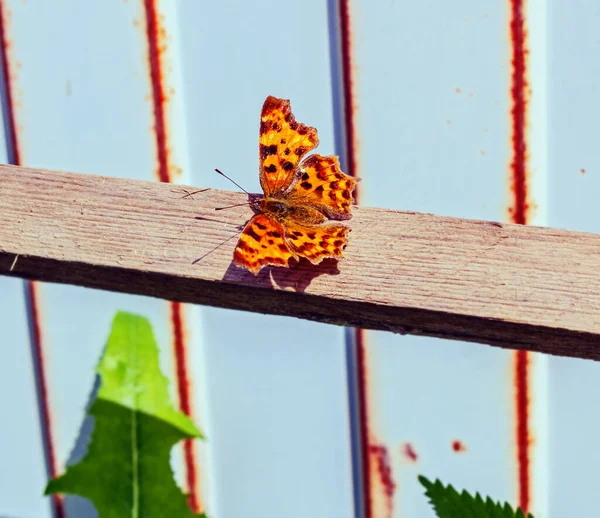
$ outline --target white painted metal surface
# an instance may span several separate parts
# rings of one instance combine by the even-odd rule
[[[157,180],[156,112],[146,23],[148,4],[158,7],[163,47],[162,63],[169,170],[174,181],[233,189],[212,171],[217,166],[251,191],[259,191],[257,154],[259,111],[267,94],[290,98],[296,118],[318,128],[323,155],[342,150],[337,2],[180,2],[131,0],[104,2],[2,0],[11,66],[21,164]],[[510,197],[510,156],[511,152],[509,2],[422,2],[353,0],[349,2],[352,23],[358,169],[362,204],[481,219],[506,220]],[[349,408],[346,335],[340,328],[284,318],[189,306],[184,311],[190,390],[195,419],[209,439],[196,448],[197,492],[211,517],[355,517],[353,482],[350,416],[357,408]],[[366,334],[368,425],[370,445],[386,448],[391,464],[390,479],[371,477],[374,517],[433,517],[416,477],[418,473],[516,504],[519,493],[513,353],[487,347],[377,332]],[[594,128],[599,117],[598,4],[589,0],[563,3],[533,0],[527,4],[530,88],[528,133],[531,200],[538,206],[530,222],[599,233],[596,200],[600,179]],[[530,508],[537,518],[589,515],[597,508],[595,492],[598,368],[596,363],[534,356],[529,368]],[[53,438],[59,471],[82,451],[73,451],[94,382],[93,374],[116,309],[127,309],[150,317],[177,400],[171,307],[163,301],[55,285],[40,286],[41,318]],[[0,276],[0,321],[6,341],[0,352],[0,518],[50,518],[51,501],[42,496],[46,473],[23,282]],[[66,499],[67,517],[95,517],[95,512],[82,499]],[[181,448],[172,456],[177,480],[185,488],[187,468]],[[384,491],[390,481],[395,485],[390,498]]]

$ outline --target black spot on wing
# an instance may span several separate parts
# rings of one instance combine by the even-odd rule
[[[250,227],[246,230],[245,234],[251,237],[254,241],[259,242],[261,238],[254,230],[252,227]]]
[[[269,145],[269,146],[260,144],[260,156],[262,160],[265,160],[268,156],[277,154],[277,145],[273,144]]]

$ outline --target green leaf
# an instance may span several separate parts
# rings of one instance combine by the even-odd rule
[[[507,502],[503,506],[499,503],[493,502],[489,497],[484,501],[478,492],[474,497],[465,491],[459,494],[451,485],[445,486],[438,480],[433,483],[423,476],[419,476],[419,480],[426,489],[426,493],[436,513],[439,518],[525,518],[523,511],[519,508],[515,512]],[[528,518],[533,518],[532,514],[527,514]]]
[[[174,518],[201,518],[189,508],[185,496],[175,483],[170,465],[170,453],[172,446],[182,439],[203,437],[187,416],[173,408],[168,395],[168,381],[160,372],[157,347],[148,319],[120,311],[115,317],[106,348],[97,370],[102,381],[97,396],[90,409],[90,414],[96,419],[87,454],[80,463],[70,466],[64,474],[48,483],[44,494],[61,493],[75,494],[88,498],[94,504],[101,518]]]

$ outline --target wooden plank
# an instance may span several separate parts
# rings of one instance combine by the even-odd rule
[[[216,208],[245,202],[245,194],[210,189],[186,197],[186,187],[106,177],[5,166],[0,169],[0,270],[3,274],[250,311],[286,315],[343,325],[450,338],[583,358],[600,358],[600,237],[594,234],[444,217],[427,214],[357,207],[351,222],[352,230],[345,260],[316,266],[302,263],[291,269],[275,268],[263,270],[257,277],[230,264],[238,230],[252,214],[247,205],[216,212]]]

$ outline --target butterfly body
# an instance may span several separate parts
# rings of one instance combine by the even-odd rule
[[[349,219],[353,193],[357,180],[345,174],[340,170],[338,157],[313,154],[302,161],[303,156],[318,145],[317,130],[297,122],[292,114],[289,101],[270,96],[265,101],[261,115],[259,157],[261,165],[260,180],[265,196],[250,204],[256,213],[244,228],[234,252],[234,264],[243,267],[256,274],[265,266],[270,265],[289,267],[289,260],[303,257],[317,265],[326,257],[340,258],[346,245],[349,228],[337,221]]]
[[[284,224],[288,221],[295,221],[308,224],[319,224],[326,220],[325,216],[317,210],[307,205],[292,204],[284,199],[270,198],[262,198],[259,202],[259,212],[269,215]]]

